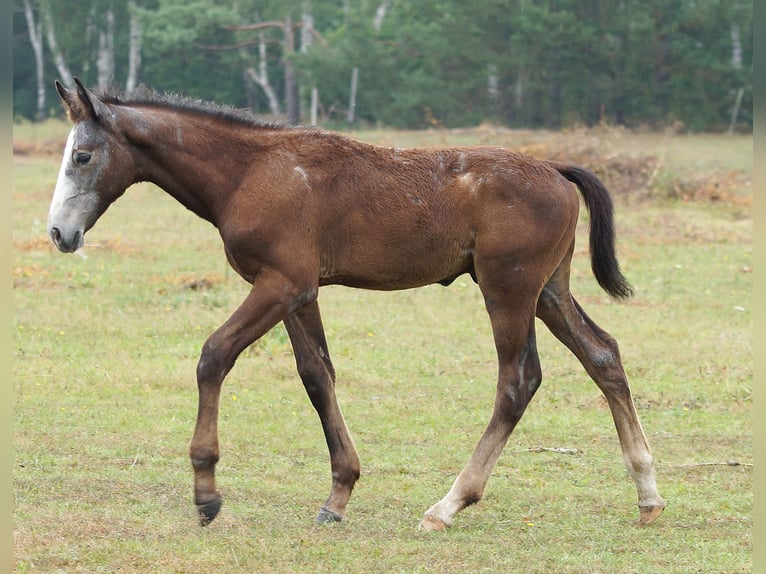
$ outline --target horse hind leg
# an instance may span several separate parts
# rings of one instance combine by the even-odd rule
[[[558,339],[571,350],[603,393],[608,403],[616,428],[627,470],[637,488],[641,524],[651,524],[662,512],[666,504],[657,491],[653,459],[633,402],[627,378],[621,360],[618,345],[614,338],[595,324],[576,301],[569,291],[567,265],[562,264],[543,290],[537,304],[537,315]]]
[[[512,432],[541,382],[542,374],[536,347],[534,316],[534,301],[515,301],[514,304],[500,306],[485,294],[498,354],[499,370],[494,410],[489,423],[470,459],[455,481],[447,495],[427,510],[419,526],[426,530],[444,530],[451,526],[454,516],[462,509],[481,500],[491,473]],[[514,301],[503,295],[503,301]]]
[[[330,359],[318,305],[316,301],[290,314],[283,320],[293,347],[297,368],[308,395],[320,418],[330,455],[332,478],[332,486],[330,494],[316,518],[316,522],[322,523],[340,522],[345,514],[345,510],[354,486],[360,474],[360,463],[354,444],[347,427],[335,394],[335,372]]]

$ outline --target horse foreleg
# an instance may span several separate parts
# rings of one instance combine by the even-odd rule
[[[285,280],[276,274],[268,275],[264,273],[253,283],[253,288],[241,305],[224,324],[209,337],[203,346],[197,369],[197,378],[199,397],[197,421],[189,452],[195,478],[195,501],[199,513],[201,525],[206,525],[214,519],[220,510],[222,498],[215,486],[215,466],[219,458],[218,433],[217,426],[221,386],[226,375],[233,366],[240,353],[284,318],[288,311],[290,299],[286,295],[291,291],[285,288]]]
[[[471,458],[459,475],[447,495],[426,511],[420,527],[427,530],[444,530],[451,526],[453,517],[462,509],[481,500],[491,473],[513,430],[540,384],[542,375],[536,345],[534,326],[534,314],[529,305],[500,310],[489,308],[499,361],[499,372],[494,409],[490,421]]]
[[[330,495],[322,507],[316,519],[318,523],[340,522],[345,514],[345,509],[360,472],[360,464],[356,449],[345,422],[335,394],[335,372],[330,359],[318,305],[315,301],[288,315],[284,320],[294,351],[298,371],[310,399],[320,418],[330,455],[332,478],[332,486]]]
[[[545,323],[554,335],[572,351],[606,397],[616,428],[627,470],[637,487],[640,522],[645,525],[653,522],[663,511],[665,503],[657,491],[653,459],[645,436],[636,412],[616,341],[592,321],[570,294],[565,275],[557,272],[551,279],[541,295],[538,303],[537,314]]]

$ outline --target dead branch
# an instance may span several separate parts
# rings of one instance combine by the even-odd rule
[[[566,454],[571,455],[580,453],[579,449],[573,448],[564,448],[558,447],[554,448],[542,447],[533,447],[525,450],[528,452],[549,452],[559,454]]]
[[[735,467],[737,466],[752,467],[754,463],[742,463],[735,460],[719,462],[709,462],[691,463],[675,465],[670,465],[679,468],[703,467],[706,466],[730,466]]]

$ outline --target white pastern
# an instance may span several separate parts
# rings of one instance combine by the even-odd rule
[[[447,527],[451,526],[455,515],[465,506],[462,502],[462,498],[458,493],[459,488],[458,485],[460,478],[459,476],[446,496],[427,510],[425,516],[432,516],[442,521]]]
[[[656,482],[653,466],[653,460],[650,454],[634,453],[632,461],[630,456],[627,452],[624,456],[625,465],[629,474],[633,479],[637,487],[639,502],[639,506],[664,506],[664,502],[657,491]]]

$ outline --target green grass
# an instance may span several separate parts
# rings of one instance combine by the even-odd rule
[[[217,232],[150,185],[137,186],[107,212],[88,237],[87,259],[57,254],[45,239],[45,218],[60,159],[37,154],[14,157],[14,549],[17,572],[301,572],[678,572],[735,573],[752,571],[752,221],[748,207],[720,202],[617,202],[621,265],[638,292],[626,305],[613,302],[598,288],[589,271],[585,221],[574,263],[573,291],[591,316],[618,339],[645,430],[655,453],[660,491],[669,504],[665,513],[651,528],[636,527],[635,489],[624,469],[615,432],[605,403],[576,360],[540,326],[539,343],[544,383],[512,437],[494,473],[485,500],[461,513],[447,534],[422,533],[415,528],[424,510],[444,494],[471,453],[491,413],[496,372],[490,329],[478,291],[466,277],[451,285],[389,294],[330,287],[319,294],[330,346],[338,375],[338,395],[362,459],[362,474],[343,524],[320,528],[311,521],[329,491],[329,463],[320,427],[298,379],[286,334],[280,326],[244,353],[225,383],[222,398],[218,479],[225,501],[221,515],[205,530],[197,526],[187,451],[196,413],[195,362],[204,339],[241,302],[247,287],[226,265]],[[624,153],[656,153],[662,141],[678,163],[666,163],[669,176],[682,177],[694,157],[718,158],[715,168],[750,171],[747,141],[719,136],[656,136],[618,133]],[[385,131],[357,135],[384,144],[509,143],[509,134]],[[595,134],[529,134],[522,136],[538,145]],[[53,125],[41,137],[18,128],[16,139],[58,137],[67,130]],[[578,448],[575,456],[533,451],[537,446]]]

